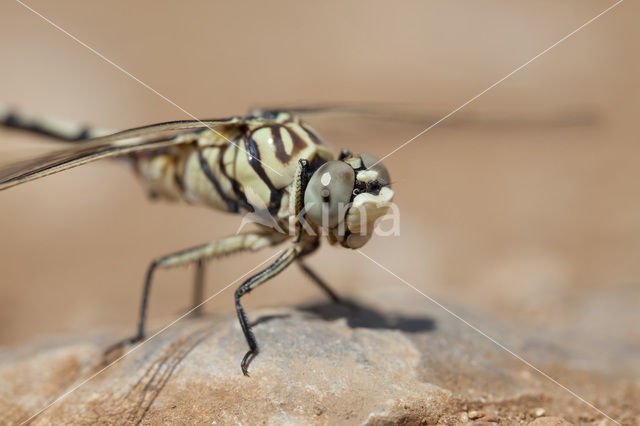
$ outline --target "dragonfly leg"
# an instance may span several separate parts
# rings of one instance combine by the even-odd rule
[[[205,264],[204,259],[199,259],[196,263],[196,269],[194,279],[194,283],[192,303],[193,315],[196,316],[200,316],[202,313],[202,307],[201,305],[204,299],[204,286]]]
[[[207,244],[180,251],[154,260],[148,268],[145,279],[138,323],[137,331],[134,336],[123,340],[107,348],[105,355],[109,354],[115,350],[128,344],[137,343],[145,338],[145,330],[147,311],[153,275],[157,268],[167,268],[196,262],[199,269],[203,268],[204,260],[243,251],[256,251],[263,248],[275,245],[285,240],[289,236],[273,232],[242,234],[232,236]],[[196,292],[202,291],[197,287],[202,287],[203,271],[196,272]]]
[[[305,274],[316,284],[322,289],[331,300],[337,303],[342,303],[341,299],[328,285],[322,278],[318,275],[305,263],[300,259],[298,259],[298,264]]]
[[[237,315],[249,348],[249,350],[244,356],[241,363],[241,368],[244,375],[248,376],[248,366],[251,360],[258,352],[258,346],[254,335],[248,322],[243,308],[240,302],[240,298],[279,273],[292,263],[300,253],[300,245],[295,245],[287,250],[272,264],[257,274],[251,277],[238,287],[235,293],[235,300]]]

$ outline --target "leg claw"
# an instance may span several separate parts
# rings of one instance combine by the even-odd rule
[[[250,377],[248,370],[248,366],[253,357],[257,354],[257,350],[249,350],[242,359],[241,366],[242,371],[245,376]]]
[[[105,360],[108,360],[109,356],[113,353],[123,348],[128,345],[137,343],[142,340],[145,336],[134,336],[120,341],[108,347],[104,352],[103,356]]]

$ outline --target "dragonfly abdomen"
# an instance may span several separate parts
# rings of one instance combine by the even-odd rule
[[[88,126],[55,118],[32,115],[0,104],[0,125],[10,128],[24,130],[63,141],[72,142],[77,142],[113,133],[112,131]]]

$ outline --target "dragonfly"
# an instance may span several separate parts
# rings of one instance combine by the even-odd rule
[[[196,264],[195,307],[201,304],[204,261],[234,253],[256,251],[288,242],[289,246],[268,266],[242,283],[234,293],[237,316],[249,349],[241,360],[241,371],[248,376],[248,366],[258,353],[258,345],[241,302],[242,297],[280,273],[294,263],[335,302],[342,301],[328,284],[304,262],[305,258],[317,250],[325,237],[331,245],[357,250],[368,242],[373,235],[376,221],[385,215],[394,196],[388,170],[374,155],[367,153],[354,154],[343,148],[337,158],[316,132],[299,116],[304,110],[263,109],[252,111],[250,115],[221,119],[172,121],[113,132],[42,117],[35,117],[10,108],[0,108],[0,124],[13,129],[31,132],[73,144],[59,150],[0,167],[0,191],[98,160],[117,157],[128,161],[150,197],[196,205],[203,205],[219,211],[256,217],[257,231],[239,233],[211,242],[156,258],[149,265],[145,274],[136,334],[107,348],[105,354],[145,339],[148,302],[154,274],[157,269]]]

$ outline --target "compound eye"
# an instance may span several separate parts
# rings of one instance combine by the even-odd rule
[[[391,179],[388,171],[381,161],[380,163],[378,158],[371,154],[367,153],[361,153],[359,155],[366,169],[371,170],[378,172],[378,177],[377,181],[379,182],[381,186],[390,186]]]
[[[352,167],[341,161],[329,161],[321,166],[313,175],[310,180],[305,191],[304,201],[306,213],[310,220],[316,224],[326,228],[333,227],[337,225],[344,217],[354,189],[355,179],[355,173]]]

